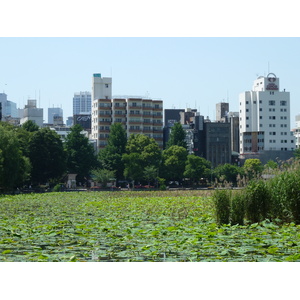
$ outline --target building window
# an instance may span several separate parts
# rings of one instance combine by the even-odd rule
[[[280,101],[280,106],[286,106],[287,105],[287,101]]]
[[[269,103],[269,105],[274,106],[275,104],[275,100],[270,100]]]
[[[110,86],[107,84],[105,84],[105,88],[108,88]]]

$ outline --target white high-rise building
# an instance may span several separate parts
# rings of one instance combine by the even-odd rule
[[[91,125],[92,139],[97,140],[97,142],[99,137],[100,123],[99,125],[100,117],[98,111],[100,108],[107,109],[107,113],[106,117],[108,123],[112,122],[111,121],[111,115],[110,111],[111,109],[111,105],[110,101],[112,98],[112,78],[106,77],[102,78],[100,73],[94,73],[92,80],[92,114]],[[100,103],[99,101],[100,99],[108,101],[106,103]],[[108,131],[109,133],[109,128]]]
[[[265,151],[289,151],[295,149],[295,145],[294,138],[291,134],[290,127],[290,93],[284,90],[280,91],[279,79],[273,73],[269,73],[266,77],[262,76],[259,77],[255,80],[251,91],[247,91],[240,94],[239,98],[240,136],[240,154],[251,153],[257,153]]]
[[[91,114],[91,93],[86,91],[87,92],[84,92],[74,93],[73,102],[73,117],[74,115],[87,114]]]

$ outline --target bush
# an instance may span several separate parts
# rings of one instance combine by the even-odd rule
[[[231,199],[231,224],[234,225],[244,225],[245,209],[245,199],[244,195],[240,192],[234,193]]]
[[[273,206],[272,215],[286,222],[294,221],[295,223],[300,224],[300,171],[298,169],[294,170],[286,171],[275,177],[270,183],[272,194]]]
[[[53,192],[58,192],[62,191],[62,184],[56,184],[53,188]]]
[[[231,207],[230,202],[231,192],[228,190],[215,190],[214,194],[213,195],[213,201],[215,206],[217,222],[220,225],[225,224],[229,224],[230,222],[230,209]]]
[[[260,179],[258,180],[254,180],[250,181],[245,190],[245,205],[246,215],[249,221],[253,223],[256,223],[268,218],[270,209],[270,202],[271,198],[268,186],[265,181]]]

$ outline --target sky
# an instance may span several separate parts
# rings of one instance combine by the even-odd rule
[[[101,73],[103,77],[112,77],[112,95],[132,95],[162,99],[165,109],[176,108],[197,108],[201,114],[215,121],[216,104],[223,101],[229,102],[230,111],[238,111],[238,98],[240,93],[251,90],[253,82],[258,76],[266,76],[270,71],[280,78],[280,90],[290,91],[291,107],[291,124],[294,125],[295,115],[300,113],[299,71],[300,67],[300,37],[295,37],[0,37],[0,91],[8,94],[8,99],[17,103],[17,107],[23,108],[28,99],[36,99],[39,107],[44,108],[44,121],[48,118],[47,111],[48,107],[62,107],[65,119],[72,114],[72,101],[75,92],[91,91],[93,73]]]

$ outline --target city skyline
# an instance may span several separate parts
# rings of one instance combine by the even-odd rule
[[[8,100],[15,102],[18,108],[23,108],[28,99],[36,99],[38,104],[44,111],[53,106],[63,108],[65,121],[72,114],[74,93],[82,91],[91,91],[93,73],[101,73],[102,77],[112,77],[112,95],[133,95],[163,100],[165,108],[195,108],[203,115],[215,119],[217,102],[228,102],[230,111],[238,111],[239,94],[252,89],[252,82],[259,76],[266,76],[271,72],[280,78],[282,91],[284,88],[291,93],[291,128],[295,127],[295,116],[300,112],[300,108],[297,71],[300,66],[300,60],[297,55],[300,49],[300,38],[210,38],[202,37],[186,38],[113,38],[98,37],[94,38],[1,38],[0,58],[2,69],[0,76],[0,91],[8,94]]]

